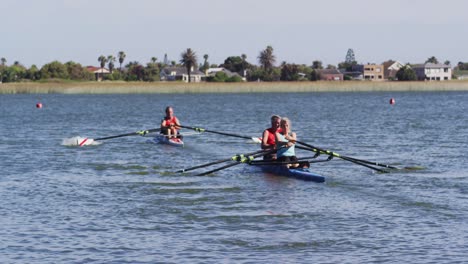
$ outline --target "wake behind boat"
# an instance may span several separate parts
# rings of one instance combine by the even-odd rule
[[[171,145],[171,146],[182,147],[184,146],[184,143],[181,138],[169,138],[168,136],[161,134],[159,134],[155,136],[152,141],[155,143]]]

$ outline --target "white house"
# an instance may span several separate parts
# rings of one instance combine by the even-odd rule
[[[383,63],[384,69],[384,79],[396,79],[396,74],[404,65],[397,61],[393,61],[391,60]]]
[[[206,70],[206,75],[212,77],[213,77],[219,72],[224,72],[229,78],[234,76],[238,76],[244,80],[246,79],[244,78],[242,78],[239,74],[235,72],[231,72],[231,71],[222,67],[217,67],[219,68],[210,68]]]
[[[160,80],[163,81],[181,81],[188,82],[188,73],[186,68],[184,67],[167,67],[163,69],[162,69],[160,73]],[[198,70],[193,70],[193,67],[190,73],[191,81],[192,82],[201,82],[205,75],[204,73]]]
[[[110,74],[110,71],[108,69],[104,68],[97,67],[93,66],[87,66],[87,70],[90,72],[95,74],[95,77],[96,81],[102,81],[105,74]]]
[[[420,64],[412,66],[412,67],[415,72],[417,76],[418,80],[437,81],[439,81],[450,80],[452,76],[452,70],[450,65],[440,64],[428,63],[424,63],[426,64]]]

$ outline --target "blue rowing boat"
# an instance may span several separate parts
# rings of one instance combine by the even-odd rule
[[[159,134],[160,135],[156,135],[153,139],[153,142],[156,143],[165,144],[178,147],[184,147],[184,143],[181,138],[169,138],[165,135]]]
[[[325,181],[325,177],[322,176],[313,172],[306,168],[288,168],[284,166],[278,165],[259,165],[263,172],[265,172],[281,176],[298,179],[306,181],[312,181],[321,183]]]

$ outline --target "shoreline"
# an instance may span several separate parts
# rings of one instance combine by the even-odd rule
[[[323,81],[313,82],[258,82],[236,83],[194,83],[172,82],[156,82],[152,83],[142,82],[83,82],[61,83],[54,82],[46,83],[0,83],[0,94],[101,94],[151,94],[149,93],[163,94],[217,93],[277,93],[292,92],[296,93],[309,92],[407,92],[440,91],[468,91],[468,81],[461,81],[453,80],[442,82],[385,82],[356,81],[334,82]]]

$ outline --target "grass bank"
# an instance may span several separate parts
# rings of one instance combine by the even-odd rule
[[[139,82],[93,82],[41,83],[6,83],[0,84],[0,94],[40,93],[83,94],[101,94],[152,93],[173,93],[177,94],[186,93],[241,93],[312,92],[355,92],[378,91],[468,91],[468,81],[423,82],[379,82],[357,81],[347,81],[345,82],[259,82],[237,83],[193,83],[171,82],[157,82],[153,83]]]

